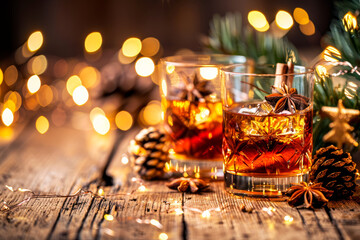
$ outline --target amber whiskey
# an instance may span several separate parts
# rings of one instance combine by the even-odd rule
[[[178,157],[186,159],[192,158],[200,160],[203,159],[218,159],[222,157],[222,103],[219,101],[191,102],[187,100],[170,100],[163,98],[162,101],[163,116],[165,129],[172,143],[172,148],[174,152]]]
[[[310,107],[302,111],[297,111],[293,113],[286,111],[276,114],[269,110],[272,108],[265,103],[242,104],[224,110],[224,123],[223,150],[224,157],[225,173],[233,175],[264,177],[280,177],[295,176],[303,173],[307,173],[311,165],[312,141],[312,121],[313,113]]]

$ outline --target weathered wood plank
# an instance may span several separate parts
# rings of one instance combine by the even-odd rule
[[[8,148],[9,152],[3,155],[5,157],[0,164],[0,185],[4,186],[6,184],[18,189],[18,187],[31,189],[37,192],[68,194],[76,188],[75,184],[84,179],[88,179],[97,172],[112,146],[113,138],[110,136],[101,138],[88,132],[65,127],[63,128],[50,128],[46,135],[41,135],[33,129],[27,129],[31,132],[26,134],[20,149],[17,149],[18,144]],[[1,219],[0,236],[6,236],[10,239],[44,239],[51,234],[51,230],[58,219],[58,215],[62,208],[66,199],[62,198],[57,198],[53,199],[43,199],[33,200],[21,207],[7,214],[0,215]],[[0,196],[2,201],[10,202],[14,194],[7,190],[1,190]]]

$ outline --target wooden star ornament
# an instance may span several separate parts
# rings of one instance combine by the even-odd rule
[[[358,144],[351,134],[351,132],[355,129],[347,123],[354,118],[360,115],[360,111],[353,109],[346,109],[343,104],[341,99],[340,101],[339,99],[337,107],[329,107],[325,106],[321,108],[322,113],[328,116],[333,121],[329,125],[331,129],[328,133],[323,136],[323,141],[328,142],[332,142],[337,143],[337,148],[342,148],[344,144],[351,144],[357,148]]]

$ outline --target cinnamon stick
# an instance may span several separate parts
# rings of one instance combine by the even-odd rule
[[[275,78],[274,86],[280,88],[281,88],[282,84],[282,83],[286,83],[286,76],[282,75],[285,74],[286,74],[288,70],[288,68],[287,64],[281,63],[277,63],[276,66],[276,70],[275,74],[277,75]],[[274,88],[272,91],[276,91]]]

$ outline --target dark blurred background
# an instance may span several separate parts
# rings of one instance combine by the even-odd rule
[[[290,41],[296,45],[302,53],[309,56],[316,54],[316,49],[320,50],[321,37],[327,32],[333,14],[332,9],[332,1],[328,0],[250,0],[155,0],[34,0],[29,1],[23,0],[2,0],[1,15],[0,13],[1,35],[0,55],[2,59],[10,57],[19,46],[25,42],[30,34],[36,30],[40,30],[44,35],[44,43],[41,52],[62,57],[70,57],[77,56],[83,53],[84,40],[88,33],[95,31],[101,32],[103,39],[103,48],[108,49],[114,48],[119,49],[124,40],[132,36],[142,39],[149,36],[156,37],[162,45],[164,50],[164,55],[169,55],[182,48],[187,48],[197,51],[201,50],[200,36],[209,34],[209,22],[214,14],[223,15],[227,12],[241,12],[245,23],[247,23],[247,13],[252,10],[258,10],[264,13],[270,23],[274,20],[277,11],[284,10],[291,14],[296,7],[301,7],[307,11],[316,28],[315,34],[311,36],[305,36],[300,32],[298,23],[294,25],[287,35]]]

